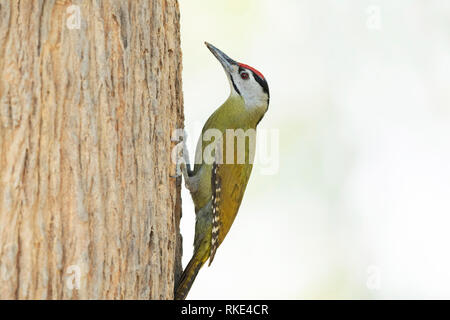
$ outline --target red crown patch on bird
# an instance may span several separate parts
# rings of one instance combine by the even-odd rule
[[[261,72],[260,72],[254,68],[248,65],[242,63],[238,63],[238,64],[240,67],[248,69],[252,71],[256,74],[262,79],[265,80],[265,79]]]

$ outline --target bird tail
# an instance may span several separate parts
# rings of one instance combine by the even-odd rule
[[[186,297],[199,271],[208,258],[208,255],[194,254],[190,261],[183,272],[180,278],[176,287],[175,294],[175,300],[184,300]]]

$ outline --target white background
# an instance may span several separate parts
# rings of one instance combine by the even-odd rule
[[[239,0],[216,1],[180,0],[183,60],[183,86],[185,102],[186,127],[189,132],[204,123],[209,116],[229,95],[229,87],[222,67],[204,45],[204,41],[210,42],[236,60],[253,66],[262,72],[268,80],[271,96],[269,110],[259,128],[278,129],[280,133],[279,158],[280,166],[276,175],[263,175],[256,164],[238,215],[226,239],[219,249],[211,267],[203,266],[188,297],[192,299],[268,299],[450,298],[450,1],[412,0],[357,1]],[[184,189],[182,228],[185,266],[191,257],[194,228],[194,209],[188,192]]]

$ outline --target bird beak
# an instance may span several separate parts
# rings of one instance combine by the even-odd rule
[[[213,54],[220,62],[227,73],[231,73],[232,71],[232,67],[233,65],[237,65],[237,62],[230,58],[224,53],[206,41],[205,44],[208,48]]]

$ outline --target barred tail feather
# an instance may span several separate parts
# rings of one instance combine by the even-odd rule
[[[175,300],[184,300],[186,297],[199,271],[205,262],[207,258],[199,257],[196,253],[190,261],[183,272],[180,278],[177,286],[175,292]]]

